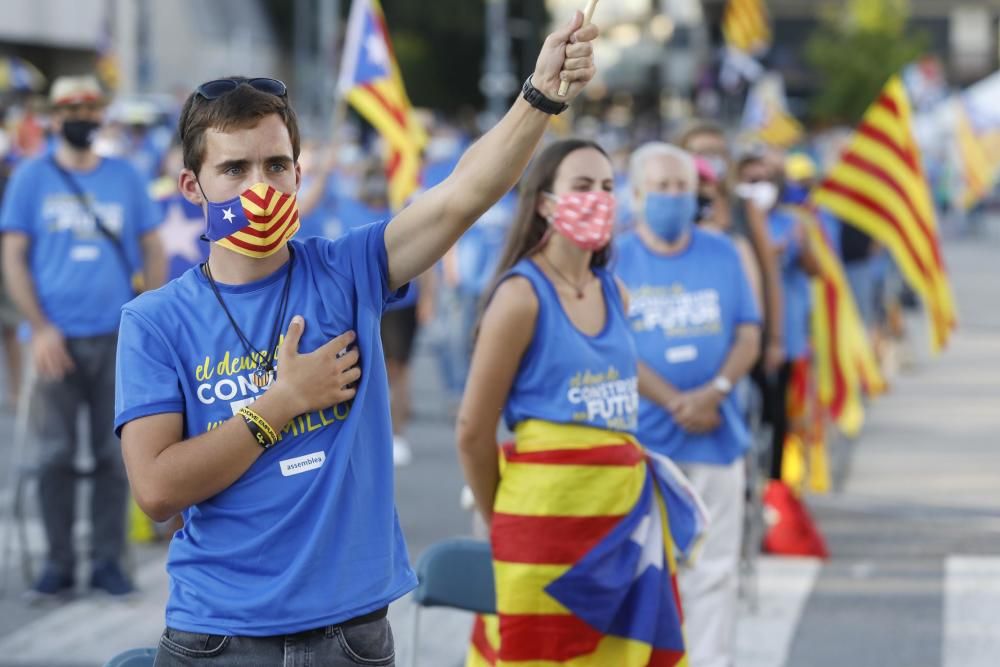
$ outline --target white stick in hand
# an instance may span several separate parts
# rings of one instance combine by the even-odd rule
[[[581,27],[588,25],[591,21],[598,2],[598,0],[588,0],[588,3],[584,12],[584,20]],[[570,83],[564,79],[560,84],[558,91],[559,97],[564,97],[567,95]]]

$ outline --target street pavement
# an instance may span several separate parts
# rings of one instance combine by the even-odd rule
[[[1000,476],[1000,238],[988,228],[981,236],[948,241],[946,253],[959,303],[960,328],[947,352],[935,360],[926,355],[922,320],[910,320],[912,356],[887,395],[871,404],[863,436],[855,442],[836,441],[833,454],[844,475],[834,493],[807,499],[832,552],[831,560],[765,557],[759,560],[755,576],[756,604],[745,604],[739,626],[737,667],[987,667],[1000,663]],[[86,595],[60,606],[29,606],[19,598],[25,585],[14,560],[3,558],[0,573],[6,585],[0,598],[0,666],[80,667],[98,665],[125,648],[156,645],[167,588],[162,544],[133,548],[132,561],[141,594],[127,603]],[[472,517],[458,505],[462,479],[454,449],[453,416],[443,400],[433,363],[423,345],[415,366],[416,417],[411,434],[415,454],[413,464],[397,471],[396,490],[400,518],[414,559],[437,540],[471,533]],[[466,613],[433,609],[423,611],[418,653],[421,666],[450,667],[461,664],[472,619]],[[399,665],[410,665],[414,606],[406,597],[390,608]],[[31,552],[40,556],[41,538],[36,520],[29,521]],[[10,488],[0,489],[0,517],[6,522]],[[11,434],[11,414],[0,417],[0,428]],[[0,443],[0,455],[9,460],[9,438]],[[88,528],[81,522],[78,538],[85,544]]]

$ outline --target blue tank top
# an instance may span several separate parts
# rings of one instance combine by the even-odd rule
[[[629,330],[621,296],[612,274],[604,269],[593,270],[601,283],[606,309],[605,325],[595,337],[580,332],[564,311],[555,288],[541,270],[530,260],[524,258],[503,277],[522,276],[529,280],[539,301],[539,308],[532,340],[520,364],[504,410],[505,423],[512,430],[518,423],[531,419],[586,426],[634,434],[637,427],[638,403],[637,352]]]

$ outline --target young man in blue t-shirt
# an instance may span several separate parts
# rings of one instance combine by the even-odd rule
[[[168,560],[170,591],[157,665],[186,664],[192,658],[218,658],[214,664],[297,664],[305,658],[322,665],[393,664],[392,636],[385,618],[387,605],[415,587],[393,502],[392,434],[379,324],[386,307],[405,293],[405,285],[433,265],[466,228],[514,185],[560,105],[556,103],[561,76],[571,83],[566,102],[577,95],[594,74],[591,42],[599,32],[577,14],[572,22],[546,40],[530,84],[504,119],[471,148],[447,180],[418,198],[392,220],[360,227],[336,239],[290,240],[298,225],[294,195],[300,184],[298,127],[283,83],[270,79],[225,79],[204,83],[188,98],[179,123],[186,162],[178,183],[186,198],[205,207],[211,248],[209,260],[156,292],[146,294],[124,308],[120,336],[116,420],[131,484],[138,504],[156,520],[183,512],[186,526],[172,539]]]
[[[3,238],[3,267],[5,283],[15,304],[31,328],[30,344],[35,380],[30,401],[30,417],[40,444],[39,494],[42,517],[48,544],[46,565],[30,592],[41,597],[67,594],[75,588],[75,555],[73,546],[76,488],[77,415],[81,404],[87,405],[93,458],[91,511],[93,563],[90,586],[118,596],[134,590],[119,563],[124,546],[128,485],[112,427],[115,351],[121,306],[133,297],[133,275],[141,269],[146,289],[161,286],[167,269],[156,229],[160,220],[139,174],[124,160],[98,157],[91,145],[104,117],[105,98],[95,77],[59,77],[52,85],[53,124],[59,138],[53,152],[25,162],[15,171],[5,195],[0,221]]]
[[[629,317],[640,360],[639,375],[640,401],[638,438],[643,445],[673,459],[682,466],[707,506],[711,521],[698,559],[679,571],[679,583],[687,633],[689,658],[693,667],[732,665],[745,477],[742,458],[751,441],[747,426],[731,390],[751,369],[759,353],[760,316],[737,250],[727,237],[695,229],[697,174],[692,156],[677,147],[655,142],[640,148],[632,157],[630,171],[637,228],[617,242],[616,273],[630,291]]]

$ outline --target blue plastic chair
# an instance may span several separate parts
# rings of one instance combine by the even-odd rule
[[[492,557],[489,542],[464,538],[454,538],[434,544],[424,552],[418,560],[416,569],[419,583],[413,594],[414,608],[411,667],[415,667],[417,663],[419,632],[419,620],[421,609],[429,607],[446,607],[484,614],[495,614],[496,602]]]
[[[108,661],[104,667],[153,667],[157,651],[155,648],[141,648],[139,649],[131,649],[119,654]]]

